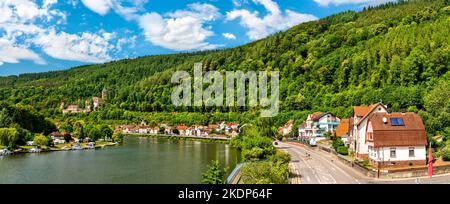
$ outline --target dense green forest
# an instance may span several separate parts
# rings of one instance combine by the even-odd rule
[[[353,105],[362,105],[382,101],[393,111],[416,111],[424,118],[429,136],[442,135],[450,140],[450,75],[448,71],[450,62],[450,4],[448,0],[412,0],[385,4],[380,6],[366,8],[360,12],[347,11],[317,21],[300,24],[284,32],[277,33],[264,39],[239,47],[221,50],[191,53],[143,57],[135,59],[126,59],[103,64],[78,67],[63,71],[32,74],[25,74],[0,78],[0,101],[27,107],[58,123],[71,124],[80,119],[93,123],[137,123],[144,119],[151,123],[165,122],[175,124],[182,122],[188,124],[206,124],[223,120],[237,121],[242,123],[251,122],[258,116],[258,109],[237,107],[173,107],[170,97],[174,86],[170,81],[173,72],[177,70],[192,71],[194,63],[202,62],[205,70],[217,70],[222,72],[230,70],[280,71],[280,114],[272,119],[275,127],[286,122],[289,118],[299,121],[305,119],[307,114],[313,111],[329,111],[340,117],[350,117]],[[79,103],[82,107],[86,99],[99,95],[104,86],[108,89],[108,99],[105,107],[99,111],[88,114],[62,115],[59,107],[62,100],[67,104]]]

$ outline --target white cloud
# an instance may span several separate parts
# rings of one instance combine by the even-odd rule
[[[236,19],[240,19],[240,24],[244,27],[248,29],[247,35],[250,39],[255,40],[263,38],[278,31],[284,30],[301,23],[318,19],[314,15],[298,13],[294,11],[290,10],[281,11],[278,4],[271,0],[252,0],[256,4],[261,4],[267,10],[267,14],[263,17],[259,17],[259,12],[256,11],[252,12],[246,9],[234,10],[227,13],[227,20],[231,21]]]
[[[149,1],[147,0],[126,0],[128,1],[122,0],[81,0],[84,5],[91,10],[96,13],[103,16],[107,14],[111,10],[124,17],[125,19],[130,20],[136,19],[139,17],[136,13],[141,10],[143,5],[144,5]]]
[[[41,48],[44,53],[53,58],[64,60],[98,63],[107,61],[113,59],[112,55],[117,54],[115,47],[117,45],[123,46],[132,44],[133,42],[118,39],[117,33],[111,33],[103,31],[93,32],[84,32],[76,34],[72,34],[57,30],[58,26],[51,26],[65,21],[66,17],[64,13],[56,9],[51,8],[59,1],[55,0],[43,0],[39,6],[34,0],[0,0],[0,60],[1,64],[8,63],[18,63],[22,60],[30,60],[38,64],[43,64],[46,62],[33,50]],[[117,42],[121,40],[121,44]]]
[[[110,0],[81,0],[84,5],[91,10],[101,15],[105,15],[108,13],[112,6],[112,1]]]
[[[224,38],[225,37],[227,39],[234,39],[232,40],[236,39],[236,36],[234,34],[228,33],[224,33],[222,34]]]
[[[21,59],[22,60],[30,60],[38,64],[45,64],[46,62],[39,55],[27,48],[22,46],[13,45],[9,40],[2,38],[0,38],[0,66],[4,64],[5,63],[19,63]]]
[[[140,28],[143,29],[146,40],[154,44],[155,45],[178,51],[187,50],[200,50],[215,49],[220,46],[206,42],[207,38],[214,35],[214,33],[210,27],[206,26],[207,23],[215,20],[221,16],[218,9],[212,5],[208,4],[201,4],[195,3],[188,5],[188,10],[180,10],[167,14],[165,18],[159,14],[154,12],[142,15],[138,20]]]
[[[56,33],[55,30],[51,30],[47,33],[41,34],[34,40],[34,43],[42,48],[45,53],[54,58],[64,60],[98,63],[104,62],[110,60],[109,50],[114,48],[114,46],[108,42],[115,37],[115,33],[109,33],[102,31],[98,34],[86,32],[82,33],[79,35],[62,32]]]
[[[380,4],[392,1],[397,1],[395,0],[313,0],[317,3],[322,6],[336,5],[351,4],[366,4],[373,5]]]

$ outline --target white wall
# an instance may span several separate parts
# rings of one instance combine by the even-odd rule
[[[425,146],[397,146],[396,149],[396,157],[391,159],[390,155],[390,151],[391,147],[381,147],[372,151],[369,152],[369,158],[374,160],[377,161],[401,161],[422,160],[426,160],[426,150]],[[414,147],[415,155],[415,157],[409,157],[409,149],[410,147]]]

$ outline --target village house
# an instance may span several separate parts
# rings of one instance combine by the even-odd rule
[[[342,119],[341,118],[340,123],[337,127],[335,132],[335,136],[341,139],[347,147],[349,145],[348,143],[349,139],[349,135],[350,119]]]
[[[225,135],[234,137],[238,135],[239,133],[239,131],[238,124],[234,123],[230,122],[232,123],[228,123],[225,127],[224,129],[225,131]]]
[[[176,130],[178,130],[180,136],[189,136],[187,135],[190,134],[190,130],[189,131],[188,130],[188,127],[183,124],[179,125],[176,127]],[[189,132],[188,134],[187,132],[188,131]]]
[[[326,139],[324,136],[326,132],[334,134],[341,120],[330,113],[316,112],[307,116],[307,120],[298,127],[299,139],[308,139],[313,145],[317,141]]]
[[[387,113],[387,107],[381,103],[378,103],[367,106],[353,106],[353,116],[351,119],[349,141],[349,150],[354,151],[357,158],[368,158],[368,146],[365,142],[367,125],[368,120],[372,114],[381,112]]]
[[[294,123],[294,121],[293,120],[289,120],[284,126],[278,128],[278,133],[284,136],[285,136],[289,135],[292,131],[292,127]]]
[[[149,133],[153,135],[155,135],[159,134],[160,128],[158,127],[152,127],[154,128],[150,128]]]
[[[56,132],[52,132],[49,136],[52,140],[54,144],[63,144],[72,139],[71,135],[68,133],[62,133]]]
[[[427,141],[424,124],[420,116],[414,113],[395,113],[377,112],[379,113],[374,113],[368,118],[367,123],[365,143],[368,147],[368,157],[371,164],[376,167],[403,167],[417,165],[426,165],[426,149]]]

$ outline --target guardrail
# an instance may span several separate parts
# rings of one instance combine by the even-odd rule
[[[246,164],[249,164],[247,163],[239,163],[230,174],[227,178],[225,182],[225,184],[238,184],[240,179],[240,177],[239,173],[241,168]]]

